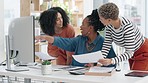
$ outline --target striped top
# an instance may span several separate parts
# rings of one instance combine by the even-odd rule
[[[130,21],[127,19],[123,17],[121,17],[120,20],[121,23],[120,28],[116,29],[111,25],[106,26],[106,33],[105,40],[103,44],[102,50],[102,54],[105,56],[107,56],[108,53],[111,47],[113,41],[116,45],[122,46],[121,47],[125,48],[125,52],[122,54],[121,54],[114,58],[112,58],[114,64],[119,62],[122,61],[126,60],[132,57],[135,51],[142,45],[144,41],[144,37],[136,25],[135,25]]]

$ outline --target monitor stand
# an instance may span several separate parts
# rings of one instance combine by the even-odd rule
[[[5,70],[10,71],[16,72],[25,71],[29,71],[29,69],[20,67],[16,67],[12,68],[11,66],[10,53],[10,40],[8,35],[5,36],[6,40],[6,61],[7,69]]]

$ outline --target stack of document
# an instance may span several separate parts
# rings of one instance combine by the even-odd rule
[[[89,69],[89,73],[90,72],[103,73],[110,73],[111,72],[116,68],[112,67],[100,67],[94,66],[96,67],[92,67]]]

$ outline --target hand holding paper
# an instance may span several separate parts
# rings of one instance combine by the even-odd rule
[[[97,51],[97,52],[88,53],[79,55],[72,55],[75,60],[81,63],[97,63],[99,59],[103,59],[103,55],[102,55],[101,51]]]

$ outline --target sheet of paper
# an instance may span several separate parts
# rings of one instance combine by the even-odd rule
[[[39,57],[40,59],[45,60],[51,60],[56,59],[56,58],[46,54],[42,52],[35,52],[35,55]]]
[[[113,71],[115,68],[113,67],[105,67],[93,66],[95,67],[91,67],[89,70],[89,72],[95,72],[104,73]]]
[[[103,55],[102,55],[101,51],[97,51],[97,52],[88,53],[79,55],[72,55],[75,60],[81,63],[97,63],[99,59],[103,59]]]

